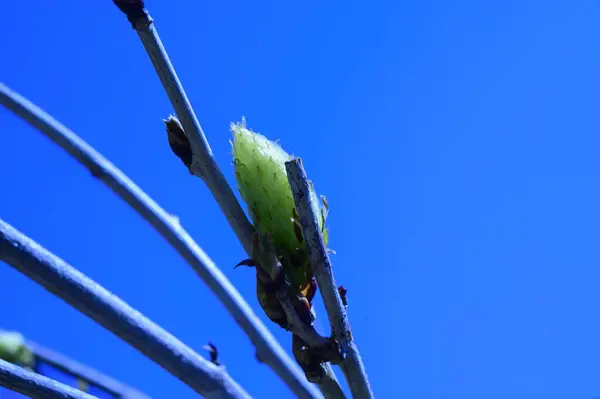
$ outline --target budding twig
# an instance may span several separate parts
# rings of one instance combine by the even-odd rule
[[[221,271],[174,218],[163,209],[121,171],[73,132],[26,99],[0,83],[0,103],[35,127],[91,171],[94,176],[107,185],[146,220],[166,239],[197,273],[235,319],[255,347],[259,357],[277,373],[300,398],[319,398],[319,392],[307,382],[300,370],[232,284]]]
[[[313,326],[303,322],[294,307],[294,301],[297,296],[287,279],[281,279],[281,284],[275,284],[276,296],[286,316],[285,328],[302,338],[308,345],[315,349],[321,349],[330,354],[323,360],[338,361],[337,352],[330,351],[332,341],[320,335]],[[278,281],[280,275],[284,272],[270,241],[267,237],[259,237],[253,236],[251,249],[249,255],[252,259],[243,260],[237,266],[246,265],[255,266],[260,269],[257,272],[263,283]],[[174,153],[187,165],[189,158],[189,140],[179,121],[171,115],[165,122],[170,146]]]
[[[157,32],[152,19],[141,0],[112,0],[123,11],[137,33],[148,54],[160,80],[180,121],[183,132],[190,149],[181,146],[182,140],[170,141],[171,148],[180,157],[191,173],[201,178],[208,187],[248,255],[251,256],[254,229],[217,164],[211,149],[189,100],[180,82]],[[272,267],[264,266],[267,273],[273,278],[279,274],[281,267],[276,261],[265,262]],[[297,385],[298,381],[290,380],[290,375],[284,376],[279,374],[287,383]],[[299,319],[290,314],[292,318],[289,323],[302,323]],[[306,387],[300,389],[292,388],[297,394],[302,392]],[[289,291],[279,293],[282,297],[290,295]]]

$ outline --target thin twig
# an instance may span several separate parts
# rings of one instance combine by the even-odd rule
[[[52,253],[5,222],[0,219],[0,259],[35,281],[49,291],[112,332],[185,383],[201,395],[212,398],[249,399],[250,395],[229,376],[224,367],[218,367],[202,357],[166,331],[116,296]]]
[[[247,253],[251,251],[253,228],[216,162],[209,144],[192,107],[172,65],[152,20],[144,6],[144,2],[140,0],[114,0],[114,2],[126,15],[136,31],[146,50],[174,109],[181,123],[190,143],[193,157],[190,172],[204,180],[243,246]]]
[[[345,399],[346,397],[340,386],[338,381],[332,368],[331,363],[323,363],[322,366],[324,370],[324,374],[322,378],[318,383],[319,387],[323,393],[326,399]]]
[[[204,252],[173,216],[169,214],[116,167],[68,128],[61,124],[45,112],[20,95],[12,91],[0,82],[0,104],[2,104],[40,131],[75,158],[96,177],[107,185],[156,229],[192,267],[235,319],[257,350],[257,356],[275,371],[275,372],[299,398],[317,398],[322,396],[306,379],[295,363],[287,354],[237,290],[222,272]]]
[[[374,398],[369,382],[366,371],[359,352],[352,335],[349,321],[346,310],[336,286],[331,263],[319,228],[317,216],[313,211],[314,207],[310,193],[309,182],[299,157],[286,162],[286,169],[308,251],[310,260],[329,319],[333,336],[340,344],[345,352],[345,357],[340,365],[345,375],[354,399]]]
[[[180,81],[179,80],[155,27],[153,21],[145,7],[143,0],[112,0],[127,17],[138,35],[150,59],[180,121],[190,146],[191,154],[191,163],[188,167],[189,171],[203,180],[211,192],[248,255],[252,256],[252,245],[254,229],[243,210],[233,191],[227,182],[214,157],[210,146]],[[288,310],[293,308],[289,299],[291,291],[289,285],[278,287],[278,297],[288,317],[288,324],[297,325],[303,323],[298,316]],[[277,262],[275,258],[263,265],[272,279],[280,273],[281,265]],[[307,342],[317,343],[310,337],[318,333],[314,329],[307,334],[299,335]]]
[[[295,322],[300,319],[294,307],[292,298],[288,294],[291,288],[288,281],[284,281],[289,287],[277,290],[276,295],[286,314],[288,322],[287,328],[294,334],[309,339],[304,341],[313,348],[320,348],[320,358],[338,362],[341,361],[339,347],[332,339],[325,338],[318,334],[313,326],[309,326],[302,322]],[[316,383],[326,399],[345,399],[345,396],[329,363],[323,363],[321,366],[320,378]],[[260,251],[258,251],[258,263],[267,262],[278,262],[271,241],[265,237],[259,240]]]
[[[0,386],[35,399],[98,399],[98,398],[72,387],[12,364],[0,359]]]
[[[123,399],[150,399],[150,397],[136,389],[122,383],[103,373],[76,361],[52,349],[43,346],[35,342],[27,340],[26,345],[35,355],[36,361],[40,360],[58,370],[66,373],[78,379],[81,379],[91,384],[100,388],[116,397]]]

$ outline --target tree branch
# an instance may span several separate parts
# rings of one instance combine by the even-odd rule
[[[192,154],[192,162],[189,168],[190,172],[204,180],[247,253],[251,251],[253,228],[216,162],[209,144],[186,94],[178,78],[151,18],[144,6],[144,2],[140,0],[113,0],[116,5],[124,12],[132,24],[149,56],[151,61],[188,138]]]
[[[117,397],[123,399],[151,399],[147,395],[108,376],[92,368],[78,362],[54,350],[45,347],[35,342],[27,340],[26,345],[33,353],[37,361],[40,360],[49,365],[78,379],[81,379],[96,386]]]
[[[0,219],[0,259],[38,283],[46,289],[115,334],[185,383],[200,394],[208,398],[223,399],[248,399],[252,398],[228,375],[225,368],[216,366],[202,357],[166,331],[116,296],[52,253]]]
[[[340,386],[338,381],[335,375],[332,367],[330,363],[323,363],[324,375],[321,381],[318,383],[321,390],[324,394],[326,399],[345,399],[346,397]]]
[[[22,394],[35,399],[98,399],[97,397],[83,392],[74,388],[33,372],[27,370],[0,359],[0,386]]]
[[[181,123],[191,154],[191,160],[182,159],[191,173],[201,178],[206,184],[211,192],[248,255],[252,257],[252,245],[254,229],[226,180],[215,159],[207,139],[203,131],[187,96],[164,47],[152,20],[142,0],[112,0],[126,16],[136,31],[148,55],[176,113]],[[289,285],[278,287],[278,297],[287,314],[289,325],[298,325],[303,322],[292,312],[288,312],[290,305],[289,298],[292,292]],[[272,279],[280,273],[281,266],[274,258],[264,264],[271,266],[265,270]],[[307,342],[311,342],[317,332],[312,327],[313,331],[300,335]]]
[[[333,336],[340,344],[345,354],[341,367],[345,375],[354,399],[374,398],[358,348],[354,342],[346,310],[336,286],[331,263],[319,228],[317,216],[313,211],[313,206],[310,191],[309,183],[300,158],[295,158],[285,164],[300,221],[310,260],[329,319]]]
[[[122,172],[73,132],[26,99],[0,82],[0,103],[32,125],[66,151],[90,171],[96,177],[108,186],[145,219],[167,240],[195,271],[222,303],[247,335],[257,351],[257,357],[270,366],[299,398],[317,398],[321,395],[304,377],[302,373],[236,289],[221,271],[197,244],[179,223],[177,219],[163,209]]]

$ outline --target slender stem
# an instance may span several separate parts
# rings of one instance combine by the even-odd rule
[[[133,25],[151,61],[189,140],[193,156],[190,171],[195,175],[203,179],[209,188],[247,253],[251,253],[252,237],[254,230],[235,195],[217,164],[209,144],[188,98],[164,47],[152,20],[144,6],[142,1],[120,0],[113,1],[124,11]],[[126,9],[123,8],[122,3],[126,3]]]
[[[178,378],[200,394],[208,398],[222,399],[226,398],[245,399],[251,398],[227,373],[225,368],[217,366],[202,357],[166,331],[116,296],[52,253],[5,222],[0,219],[0,259],[35,281],[49,291],[115,334]]]
[[[345,399],[346,397],[340,386],[338,381],[335,375],[332,367],[330,363],[323,364],[325,370],[325,374],[321,381],[318,384],[326,399]]]
[[[0,103],[35,127],[75,158],[95,176],[107,185],[156,229],[192,267],[235,319],[256,348],[258,357],[273,369],[299,398],[317,398],[322,395],[307,381],[299,368],[287,354],[237,290],[220,270],[181,226],[176,219],[165,211],[122,172],[73,132],[26,99],[0,83]]]
[[[357,347],[354,342],[346,310],[336,286],[331,263],[319,228],[317,216],[314,212],[313,202],[310,193],[310,186],[300,158],[295,158],[286,163],[287,174],[292,190],[303,233],[306,243],[310,260],[329,319],[333,337],[339,342],[346,354],[341,366],[350,387],[354,399],[373,398],[374,396],[370,386],[364,365]]]
[[[45,347],[37,343],[27,340],[26,345],[35,355],[36,361],[40,360],[49,365],[76,378],[80,379],[99,387],[107,392],[112,394],[116,397],[123,399],[151,399],[147,395],[108,376],[92,368],[78,362],[54,350]]]
[[[190,172],[204,180],[248,255],[252,257],[252,237],[254,230],[218,165],[194,111],[159,36],[155,26],[142,0],[112,0],[127,17],[136,31],[148,55],[180,121],[190,145],[192,154],[192,162],[189,168]],[[280,287],[278,296],[284,309],[290,309],[290,302],[284,303],[281,298],[290,298],[290,287]],[[296,325],[302,323],[295,312],[287,312],[289,324]],[[273,267],[265,270],[271,277],[278,275],[277,261],[268,262]],[[310,338],[315,336],[316,330],[307,334],[300,335],[307,342],[316,342]]]
[[[33,372],[27,370],[0,359],[0,386],[22,394],[34,399],[98,399],[97,397],[83,392],[74,388]]]

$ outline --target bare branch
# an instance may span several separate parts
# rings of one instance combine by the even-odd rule
[[[313,211],[313,207],[308,179],[299,157],[286,162],[286,168],[308,251],[310,260],[329,319],[333,338],[339,342],[345,352],[345,357],[341,364],[342,369],[355,399],[374,398],[361,357],[352,335],[346,310],[339,292],[336,286],[331,263],[318,224],[317,216]]]
[[[325,399],[345,399],[346,397],[344,393],[341,388],[330,363],[325,363],[322,365],[324,368],[324,376],[320,382],[318,383],[321,390],[324,393]]]
[[[0,359],[0,385],[11,390],[35,399],[98,399],[97,397],[83,392],[74,388],[33,372],[12,364]]]
[[[114,0],[115,4],[126,14],[141,40],[150,58],[173,107],[182,125],[190,145],[192,154],[192,161],[189,167],[190,172],[204,180],[243,246],[248,254],[251,250],[253,228],[216,162],[211,149],[188,98],[180,82],[151,19],[147,11],[144,7],[144,2],[139,0]]]
[[[199,355],[176,338],[116,296],[5,222],[0,219],[0,259],[38,283],[46,289],[115,334],[185,383],[201,395],[213,398],[249,399],[250,397],[227,373],[225,368],[216,366]]]
[[[147,395],[104,374],[92,368],[78,362],[54,350],[45,347],[35,342],[27,340],[26,345],[33,353],[37,361],[40,360],[56,369],[71,375],[76,378],[86,381],[101,388],[105,391],[123,399],[151,399]]]
[[[256,348],[258,357],[273,369],[299,398],[317,398],[321,395],[304,377],[302,373],[236,289],[222,272],[195,242],[175,218],[163,209],[122,172],[73,132],[26,99],[0,82],[0,103],[32,125],[75,158],[96,177],[107,185],[155,228],[191,266],[228,310]]]

